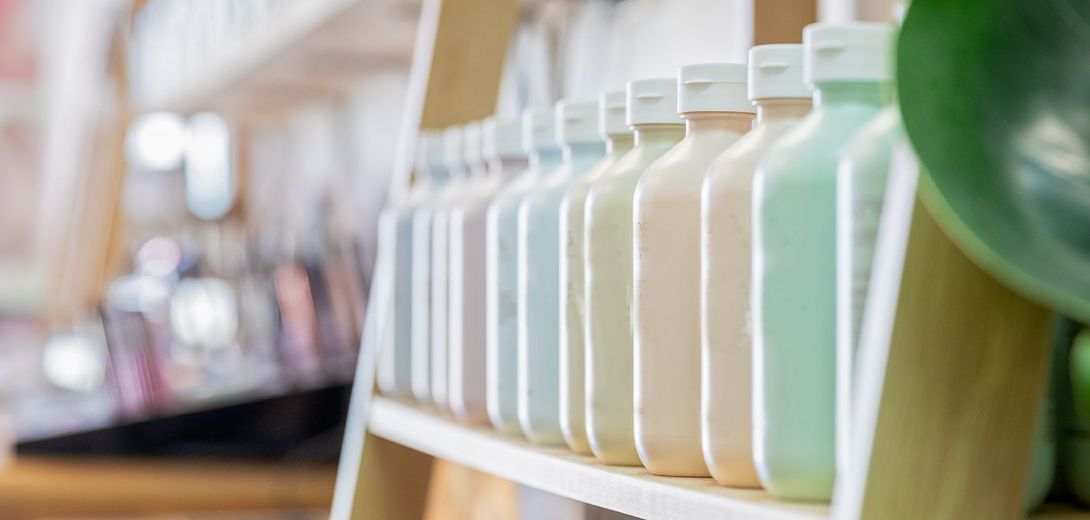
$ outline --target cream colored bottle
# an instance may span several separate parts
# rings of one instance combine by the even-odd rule
[[[488,174],[483,153],[483,126],[481,122],[471,122],[463,126],[464,161],[471,180],[471,186],[450,210],[450,236],[449,253],[450,275],[449,285],[447,381],[449,407],[456,418],[467,423],[482,424],[488,421],[485,390],[485,213],[489,199],[502,184],[503,178]]]
[[[490,205],[487,218],[486,256],[487,268],[486,286],[487,346],[487,400],[490,418],[497,429],[505,433],[521,433],[518,413],[517,314],[518,283],[517,266],[518,211],[521,202],[540,181],[544,174],[558,167],[562,155],[555,139],[555,123],[552,106],[526,109],[523,114],[523,146],[529,158],[529,165],[524,174],[511,182],[497,195]]]
[[[701,448],[700,375],[700,199],[706,171],[715,158],[753,127],[754,108],[746,96],[746,66],[742,64],[714,63],[682,66],[679,73],[677,110],[686,122],[686,137],[647,169],[637,184],[633,206],[633,315],[635,439],[640,459],[650,472],[658,475],[699,477],[708,475]]]
[[[432,225],[431,276],[431,332],[430,387],[433,403],[442,410],[448,409],[447,359],[449,334],[448,328],[449,280],[450,269],[449,254],[450,211],[472,187],[472,182],[464,165],[463,156],[464,149],[461,126],[451,126],[444,130],[444,158],[451,180],[442,192],[434,207]]]
[[[717,157],[707,172],[702,192],[701,283],[701,437],[705,463],[716,482],[731,487],[760,488],[753,460],[752,439],[752,344],[749,295],[750,289],[751,229],[750,220],[753,179],[758,162],[769,146],[809,112],[812,104],[809,90],[802,81],[802,46],[796,43],[755,46],[749,53],[749,97],[757,107],[757,120],[754,129]]]
[[[626,120],[634,132],[634,147],[596,180],[588,193],[585,209],[585,249],[586,351],[587,386],[586,415],[588,440],[596,457],[609,464],[640,465],[633,432],[633,358],[631,314],[632,274],[632,222],[633,198],[637,183],[647,167],[680,141],[685,135],[684,123],[676,113],[677,81],[671,78],[632,80],[626,90]]]
[[[421,131],[420,140],[431,188],[412,217],[411,246],[412,253],[411,270],[411,387],[414,398],[421,402],[431,402],[431,275],[432,223],[435,206],[447,187],[449,176],[445,162],[442,131],[436,130]]]
[[[584,339],[586,332],[585,322],[584,251],[584,212],[587,195],[593,183],[633,146],[633,135],[625,120],[625,91],[603,93],[599,101],[599,133],[606,138],[606,156],[569,186],[561,202],[559,213],[560,259],[559,269],[560,311],[560,412],[561,428],[568,447],[579,453],[590,454],[591,450],[586,431],[585,408],[586,393],[585,348]]]

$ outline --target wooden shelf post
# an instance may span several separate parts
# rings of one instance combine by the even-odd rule
[[[1011,519],[1024,517],[1025,490],[1035,423],[1045,390],[1050,359],[1051,312],[1011,291],[966,257],[943,230],[917,192],[931,189],[906,145],[896,152],[876,256],[871,300],[867,308],[860,348],[855,419],[849,472],[839,481],[833,512],[836,519]]]
[[[416,138],[420,128],[435,128],[482,118],[494,112],[508,43],[517,20],[518,0],[423,0],[409,81],[409,89],[399,141],[397,166],[393,176],[391,194],[396,197],[408,187],[412,169]],[[392,288],[386,279],[390,270],[380,256],[376,265],[367,321],[361,346],[331,515],[332,520],[365,520],[418,519],[423,517],[432,470],[431,457],[369,434],[366,427],[373,392],[376,362],[383,318],[380,314],[390,301]]]

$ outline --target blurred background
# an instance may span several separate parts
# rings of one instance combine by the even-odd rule
[[[0,0],[0,465],[0,518],[66,518],[161,513],[176,510],[268,510],[297,519],[326,515],[374,264],[378,214],[388,195],[406,185],[419,118],[409,81],[423,0]],[[754,0],[524,0],[518,29],[509,43],[496,113],[508,115],[564,97],[591,98],[636,77],[671,75],[682,62],[743,61],[753,39]],[[837,13],[853,2],[828,2],[818,16],[888,19],[889,2],[860,2],[865,13]],[[250,518],[241,512],[207,518]]]

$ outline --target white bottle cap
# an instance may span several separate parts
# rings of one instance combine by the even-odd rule
[[[486,160],[516,159],[525,157],[526,155],[522,146],[522,118],[499,118],[492,116],[484,120],[482,131],[483,135],[483,153]]]
[[[526,151],[557,149],[559,145],[556,139],[556,131],[554,111],[553,107],[535,107],[524,109],[523,114],[523,146]]]
[[[805,50],[804,77],[808,84],[824,81],[847,81],[886,82],[892,79],[893,28],[891,24],[874,22],[850,22],[846,23],[817,23],[806,26],[803,33],[803,42]]]
[[[670,78],[649,79],[635,80],[628,83],[626,93],[627,110],[626,121],[629,126],[653,124],[684,124],[677,112],[677,80]]]
[[[445,168],[444,141],[443,131],[435,129],[424,129],[420,131],[418,146],[418,166],[422,167],[429,170]]]
[[[604,136],[630,134],[631,130],[627,124],[626,119],[626,94],[624,90],[601,93],[598,106],[599,114],[599,133]]]
[[[557,141],[567,144],[580,143],[601,143],[604,139],[599,135],[598,107],[596,102],[578,102],[563,100],[556,103],[556,109]]]
[[[447,168],[454,170],[461,170],[464,166],[464,150],[462,126],[458,125],[454,125],[446,128],[443,132],[444,158]]]
[[[811,98],[811,93],[803,80],[803,46],[799,44],[771,44],[752,47],[749,52],[749,100],[776,98]]]
[[[482,125],[481,121],[472,121],[463,125],[463,132],[464,160],[467,165],[472,166],[480,165],[483,161],[482,146]]]
[[[747,69],[745,64],[725,63],[708,63],[682,66],[679,70],[677,112],[682,113],[705,112],[754,112],[755,108],[747,97]]]

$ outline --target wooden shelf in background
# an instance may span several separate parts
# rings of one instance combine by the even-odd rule
[[[825,505],[778,502],[763,491],[730,489],[718,486],[709,478],[677,478],[653,476],[641,468],[609,466],[599,463],[591,457],[576,455],[562,448],[543,448],[515,438],[502,436],[487,429],[464,426],[409,404],[375,396],[367,424],[372,434],[424,453],[525,485],[582,502],[642,518],[691,518],[737,520],[792,520],[827,518],[829,509]]]
[[[113,459],[77,460],[62,458],[20,458],[12,467],[0,470],[0,518],[15,520],[63,516],[134,515],[265,509],[326,509],[331,501],[336,468],[330,466],[295,466],[287,464],[249,463],[229,463],[213,461],[183,461],[163,459]]]
[[[279,113],[302,102],[333,97],[349,92],[362,76],[378,68],[393,66],[407,67],[412,54],[419,8],[419,0],[312,0],[292,4],[265,25],[254,30],[237,50],[226,54],[210,63],[202,72],[166,91],[154,92],[136,100],[137,111],[171,111],[183,113],[212,110],[244,115],[266,115]]]

